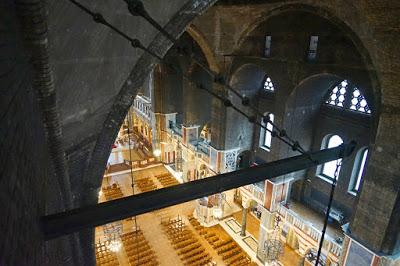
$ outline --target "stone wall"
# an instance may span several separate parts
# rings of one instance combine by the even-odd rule
[[[0,132],[0,208],[1,212],[0,225],[0,265],[44,265],[42,243],[38,221],[40,216],[44,214],[46,205],[45,197],[46,183],[49,175],[48,170],[49,164],[41,113],[35,94],[31,86],[31,69],[28,56],[24,50],[22,37],[18,32],[19,22],[16,15],[16,8],[13,1],[3,1],[0,5],[1,44],[0,55],[0,115],[1,119]]]
[[[350,39],[359,56],[357,60],[354,56],[331,50],[324,58],[325,62],[333,59],[352,59],[346,63],[348,68],[352,68],[353,78],[358,84],[368,79],[370,84],[363,84],[368,91],[367,96],[375,109],[375,118],[372,122],[372,132],[370,142],[371,152],[362,190],[356,200],[358,204],[350,228],[352,235],[372,250],[386,254],[394,254],[399,251],[398,237],[399,215],[392,212],[399,204],[399,157],[398,148],[400,123],[399,114],[400,90],[398,89],[399,77],[400,51],[395,48],[399,45],[398,28],[398,3],[394,1],[373,1],[365,0],[357,2],[299,0],[288,3],[283,1],[254,1],[254,6],[245,1],[223,1],[194,22],[197,29],[203,33],[208,43],[217,56],[218,62],[233,62],[232,56],[237,58],[248,56],[250,52],[262,53],[261,46],[251,46],[246,48],[243,54],[239,53],[246,43],[262,43],[261,36],[251,37],[254,30],[271,17],[296,10],[315,14],[329,21],[343,32],[346,38]],[[276,62],[271,69],[265,69],[272,76],[275,71],[279,80],[293,88],[304,78],[305,69],[295,62],[287,67],[282,67],[282,62]],[[293,41],[291,47],[277,48],[272,40],[272,51],[289,53],[292,57],[302,55],[297,52],[297,46]],[[314,70],[326,73],[324,64],[320,65],[316,64]],[[340,46],[344,43],[335,37],[331,41]],[[352,66],[353,62],[362,63],[363,69]],[[304,47],[299,50],[306,51],[307,42],[301,42]],[[253,55],[245,63],[256,61]],[[336,63],[331,69],[344,66]],[[277,158],[270,154],[267,159],[273,160]],[[233,73],[232,69],[228,67],[226,72]],[[287,39],[293,39],[293,35],[287,35]],[[267,101],[260,107],[273,102]],[[265,65],[268,60],[262,60]],[[308,69],[312,70],[311,64]],[[283,113],[285,108],[281,107]],[[340,72],[335,72],[341,76]],[[254,143],[258,143],[256,138]]]

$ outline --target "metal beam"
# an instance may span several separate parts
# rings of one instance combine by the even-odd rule
[[[313,159],[311,161],[308,155],[301,155],[280,160],[253,167],[218,175],[211,177],[153,191],[126,197],[119,199],[68,211],[43,217],[42,218],[43,233],[46,240],[52,239],[64,235],[79,231],[83,229],[97,226],[163,208],[236,188],[293,172],[313,167],[320,164],[348,156],[352,153],[355,147],[355,142],[351,143],[334,148],[318,151],[310,154]]]

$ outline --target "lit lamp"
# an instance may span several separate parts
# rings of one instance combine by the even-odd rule
[[[154,156],[159,157],[161,154],[161,150],[159,149],[155,149],[153,152]]]
[[[113,252],[119,252],[122,246],[120,235],[122,234],[123,228],[122,222],[118,221],[113,223],[107,224],[103,226],[104,234],[107,239],[108,240],[106,245],[107,249],[108,249]]]
[[[121,248],[122,244],[121,241],[120,241],[116,239],[112,240],[111,240],[107,246],[108,249],[113,252],[118,252]]]
[[[103,191],[100,189],[99,193],[98,191],[98,195],[99,199],[103,194]]]

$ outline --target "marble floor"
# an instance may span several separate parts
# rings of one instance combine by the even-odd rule
[[[260,220],[255,217],[250,211],[248,211],[247,216],[247,222],[246,229],[257,241],[259,237]],[[239,211],[233,214],[233,216],[237,222],[241,227],[242,224],[242,210]]]

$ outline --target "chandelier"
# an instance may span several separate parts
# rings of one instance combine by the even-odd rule
[[[262,252],[264,256],[264,260],[267,261],[273,265],[275,264],[281,254],[283,254],[283,245],[281,241],[279,236],[280,230],[279,224],[281,221],[281,217],[278,215],[276,215],[275,220],[274,226],[274,230],[272,233],[270,238],[264,242],[264,246],[263,247]]]
[[[104,234],[107,240],[107,242],[106,246],[109,250],[113,252],[117,252],[121,249],[122,245],[120,237],[123,231],[122,221],[118,221],[116,222],[107,224],[103,226],[103,228]]]
[[[121,241],[116,239],[114,240],[110,240],[107,245],[107,247],[110,251],[114,252],[118,252],[121,249],[122,245]]]

